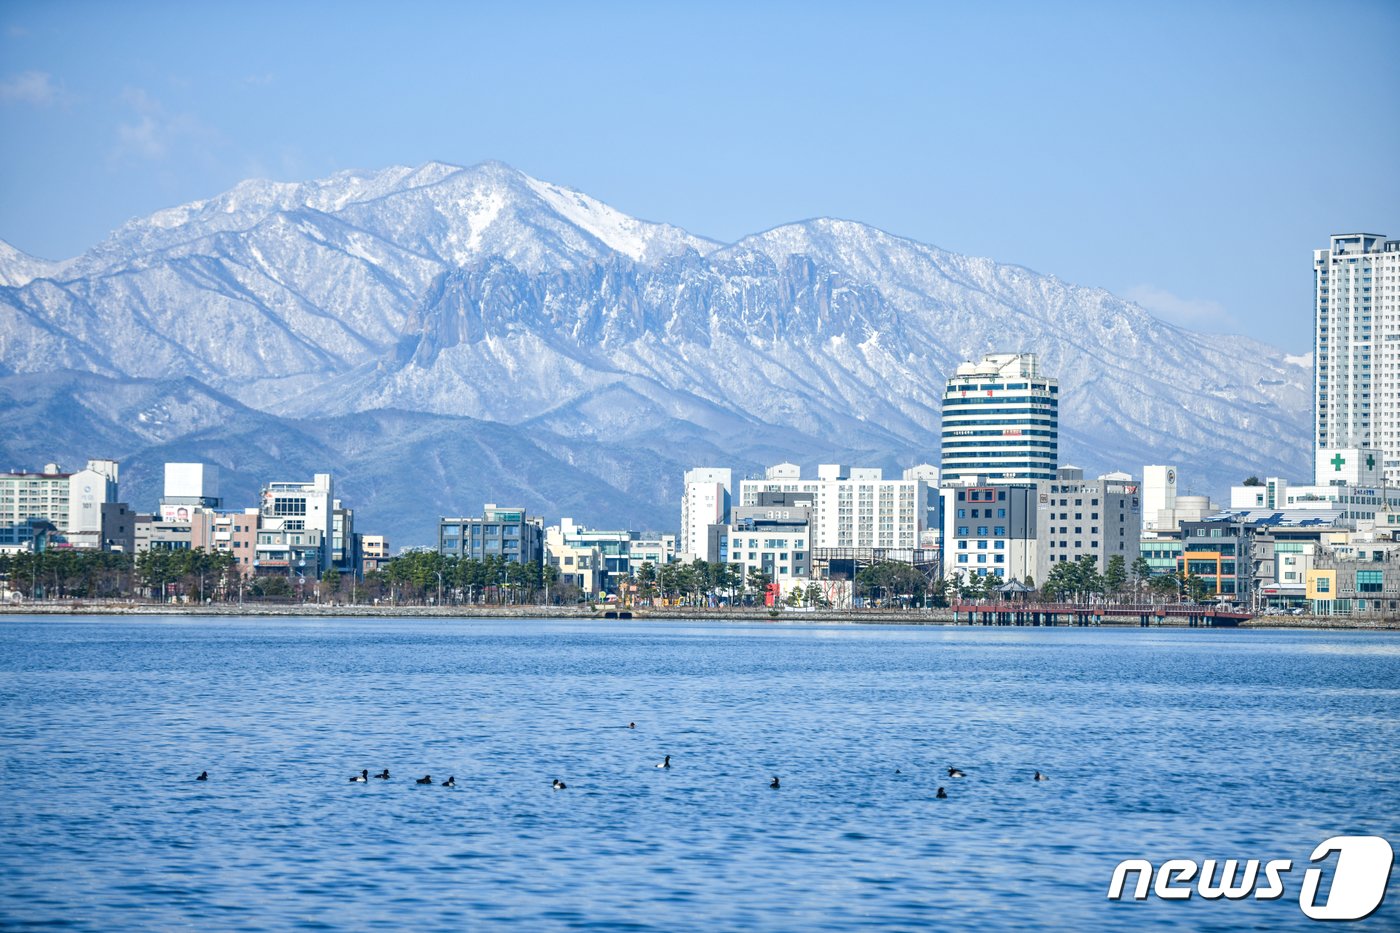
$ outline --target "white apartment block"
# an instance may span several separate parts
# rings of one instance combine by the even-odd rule
[[[770,467],[763,478],[741,480],[739,505],[749,509],[781,502],[790,505],[808,501],[811,508],[811,547],[818,549],[859,548],[917,549],[932,545],[932,537],[936,537],[936,510],[939,469],[925,463],[903,471],[901,479],[885,479],[880,468],[849,468],[836,464],[819,464],[816,479],[802,479],[799,468],[791,463]]]
[[[942,478],[947,483],[982,477],[993,483],[1009,483],[1054,478],[1058,463],[1058,381],[1039,374],[1035,354],[989,354],[980,363],[964,362],[947,381],[942,410]]]
[[[82,545],[98,541],[101,535],[103,505],[117,502],[119,466],[114,460],[95,459],[88,461],[85,469],[71,473],[64,472],[57,464],[47,464],[41,472],[16,472],[0,475],[0,549],[14,549],[29,545],[33,538],[31,519],[51,523],[58,534],[74,538],[70,543]]]
[[[707,553],[709,526],[727,524],[729,516],[732,481],[732,470],[725,468],[706,467],[689,470],[684,474],[681,507],[681,534],[677,549],[682,560],[704,559]]]
[[[1315,304],[1315,446],[1320,449],[1369,448],[1380,450],[1386,482],[1400,486],[1400,240],[1386,240],[1383,235],[1359,234],[1332,235],[1328,249],[1314,250]]]

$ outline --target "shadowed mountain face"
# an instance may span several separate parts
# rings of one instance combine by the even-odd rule
[[[854,461],[890,467],[937,460],[942,381],[959,361],[993,351],[1033,350],[1061,384],[1061,458],[1096,472],[1173,461],[1196,488],[1219,488],[1251,472],[1294,473],[1306,465],[1311,372],[1270,347],[1242,337],[1208,337],[1169,325],[1107,292],[909,241],[860,224],[826,219],[783,226],[727,246],[622,214],[582,194],[535,180],[496,162],[465,168],[432,163],[295,184],[247,182],[220,196],[132,221],[82,257],[47,263],[0,244],[0,382],[6,468],[111,455],[124,461],[124,497],[144,508],[153,504],[162,459],[202,459],[222,465],[229,504],[252,503],[259,483],[330,470],[364,526],[388,532],[401,544],[429,542],[438,514],[474,512],[488,499],[597,525],[674,526],[681,470],[697,464],[731,464],[745,471],[773,461]]]

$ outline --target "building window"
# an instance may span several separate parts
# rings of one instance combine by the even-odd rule
[[[1362,593],[1381,593],[1383,586],[1383,571],[1365,570],[1367,571],[1357,571],[1357,592]]]
[[[273,497],[273,516],[306,516],[306,499],[299,497]]]

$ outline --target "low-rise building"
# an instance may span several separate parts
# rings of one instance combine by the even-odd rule
[[[568,539],[566,530],[574,527],[571,520],[565,518],[563,526],[552,526],[545,531],[545,547],[548,563],[557,569],[560,583],[577,588],[581,594],[590,599],[605,591],[607,572],[603,553],[597,544]]]
[[[260,573],[268,567],[272,573],[288,559],[294,567],[317,578],[332,566],[332,542],[334,531],[334,493],[332,476],[327,473],[317,473],[309,483],[280,481],[271,482],[261,490],[260,527],[257,549]]]
[[[1112,557],[1121,557],[1128,566],[1138,557],[1142,526],[1141,490],[1138,482],[1126,473],[1109,473],[1092,480],[1085,480],[1082,469],[1064,466],[1058,470],[1056,480],[1037,482],[1037,515],[1035,525],[1038,542],[1036,581],[1044,582],[1053,564],[1077,561],[1085,555],[1094,556],[1099,574],[1105,572]]]
[[[366,534],[361,536],[361,550],[362,574],[366,574],[379,571],[390,559],[390,547],[388,538],[383,535],[372,535]]]
[[[946,577],[997,576],[1004,580],[1034,578],[1035,583],[1044,583],[1044,576],[1039,576],[1041,563],[1037,524],[1039,490],[1034,484],[1012,485],[992,484],[975,477],[965,481],[966,485],[944,486],[940,492],[944,499],[943,572]]]
[[[219,470],[217,465],[201,463],[180,463],[166,462],[164,466],[164,479],[163,492],[157,513],[163,521],[174,522],[188,521],[194,509],[217,510],[223,505],[219,493]]]
[[[235,567],[243,577],[252,577],[256,571],[258,535],[260,528],[260,511],[254,508],[239,510],[199,509],[196,514],[204,519],[192,525],[192,546],[214,552],[226,552],[232,556]]]
[[[736,508],[733,521],[727,526],[715,526],[710,530],[717,542],[718,562],[739,567],[744,579],[753,571],[761,571],[783,591],[810,577],[812,564],[811,531],[811,509],[804,507],[777,507],[758,506]]]
[[[1315,614],[1326,615],[1374,614],[1393,617],[1400,613],[1400,542],[1384,540],[1371,540],[1324,548],[1316,555],[1313,568],[1308,571],[1306,595]]]
[[[523,508],[503,508],[493,504],[485,504],[482,517],[444,517],[440,519],[438,550],[441,554],[478,560],[497,556],[508,562],[529,563],[542,563],[544,559],[544,531],[540,519],[529,517]]]
[[[635,578],[643,564],[650,564],[655,568],[671,562],[675,559],[678,551],[678,544],[676,535],[659,534],[651,532],[634,532],[629,543],[627,558],[627,572]]]

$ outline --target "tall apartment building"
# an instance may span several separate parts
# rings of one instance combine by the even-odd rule
[[[964,362],[947,381],[942,410],[942,478],[946,482],[982,477],[995,484],[1054,478],[1058,462],[1058,381],[1040,374],[1034,354],[989,354],[980,363]]]
[[[932,543],[925,538],[937,529],[937,490],[939,475],[937,468],[926,464],[906,469],[900,479],[886,479],[880,468],[850,468],[837,464],[820,464],[815,479],[803,479],[797,466],[784,463],[769,468],[762,479],[747,479],[740,482],[739,506],[746,508],[807,502],[811,505],[811,547],[818,549],[886,549],[915,550]]]
[[[101,459],[88,460],[85,469],[71,473],[63,471],[57,464],[47,464],[41,472],[19,471],[0,475],[0,550],[31,546],[37,525],[50,524],[54,532],[76,546],[99,547],[104,539],[103,530],[104,505],[117,502],[119,466],[116,461]]]
[[[703,558],[706,553],[709,527],[729,522],[732,486],[732,469],[707,467],[689,470],[684,474],[681,507],[681,533],[677,548],[683,559]]]
[[[1328,249],[1314,250],[1315,308],[1315,447],[1320,448],[1373,448],[1381,451],[1386,482],[1400,486],[1400,240],[1386,240],[1383,235],[1357,234],[1332,235]]]

